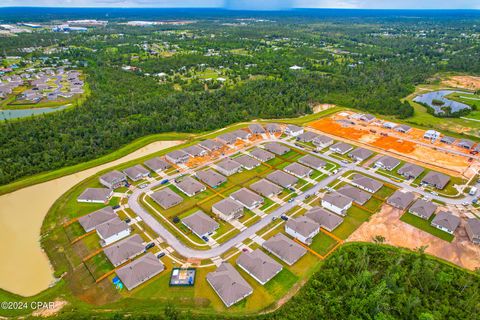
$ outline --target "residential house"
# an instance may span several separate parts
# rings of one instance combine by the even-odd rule
[[[266,254],[260,249],[257,249],[251,252],[242,252],[236,261],[236,264],[251,276],[258,282],[262,285],[264,285],[279,273],[283,269],[282,265]]]
[[[206,184],[213,188],[216,188],[227,181],[227,178],[220,174],[210,169],[202,171],[200,171],[196,172],[196,174],[197,178]]]
[[[128,168],[122,171],[127,175],[127,177],[133,181],[137,181],[145,178],[149,176],[150,172],[150,171],[143,166],[139,164]]]
[[[281,127],[277,124],[271,123],[267,123],[265,127],[267,132],[270,134],[282,133]]]
[[[388,156],[383,156],[375,162],[375,167],[385,169],[383,170],[391,171],[397,167],[401,162],[401,161],[395,158]]]
[[[144,252],[145,252],[145,248],[142,237],[138,234],[134,234],[134,235],[119,241],[110,246],[104,248],[103,251],[105,255],[115,268],[116,267],[134,258]]]
[[[258,124],[251,124],[250,126],[249,124],[249,129],[252,134],[256,135],[260,135],[266,133],[266,132],[262,125]]]
[[[405,165],[400,168],[397,172],[399,174],[403,176],[407,179],[415,179],[423,173],[424,169],[424,168],[414,164],[406,163]]]
[[[234,130],[233,135],[238,139],[246,141],[252,137],[252,134],[244,130],[240,129],[235,131]]]
[[[322,206],[327,209],[342,216],[345,216],[348,209],[352,206],[353,200],[337,192],[333,192],[325,195],[322,200],[321,203]]]
[[[109,201],[113,194],[113,190],[108,188],[87,188],[85,191],[80,194],[77,198],[77,202],[92,203],[106,203]]]
[[[334,143],[334,140],[331,138],[327,136],[323,135],[318,135],[312,142],[317,148],[317,150],[320,150],[326,148],[330,146]]]
[[[308,178],[313,172],[313,170],[296,162],[294,162],[284,168],[284,171],[297,177],[302,178]]]
[[[115,189],[122,186],[126,183],[127,179],[126,175],[117,170],[113,170],[113,171],[107,173],[101,176],[100,175],[99,181],[101,184],[110,189]]]
[[[351,182],[351,184],[361,189],[362,189],[371,193],[375,193],[380,190],[383,186],[383,183],[380,182],[376,180],[359,174],[355,174]]]
[[[230,176],[236,173],[240,170],[242,166],[237,162],[229,158],[225,158],[225,159],[215,164],[216,169],[226,176]]]
[[[415,202],[409,209],[409,213],[410,213],[419,217],[425,220],[429,220],[432,215],[434,214],[437,209],[437,205],[430,201],[427,201],[423,199],[419,199],[415,201]]]
[[[297,141],[307,143],[311,142],[319,135],[315,133],[310,131],[305,131],[305,132],[297,136],[296,139]]]
[[[204,156],[208,153],[207,152],[205,149],[198,145],[193,145],[183,149],[184,153],[185,152],[192,157],[199,157]]]
[[[104,223],[117,217],[112,207],[108,206],[95,211],[87,215],[80,217],[78,220],[80,224],[85,231],[85,232],[89,232],[93,230],[98,226]]]
[[[226,133],[217,137],[217,140],[226,145],[230,145],[235,143],[237,139],[237,137],[232,133]]]
[[[342,155],[344,155],[353,149],[353,148],[354,147],[349,144],[343,142],[339,142],[334,145],[331,146],[329,150],[332,152]]]
[[[292,218],[288,220],[285,226],[285,232],[303,243],[309,246],[312,242],[314,237],[319,233],[320,229],[320,225],[306,216],[302,216],[297,218]]]
[[[190,159],[190,155],[184,151],[182,150],[175,150],[166,154],[166,159],[172,163],[176,164],[180,164],[185,163]]]
[[[335,214],[328,211],[320,207],[313,207],[304,215],[314,221],[327,231],[331,232],[335,229],[342,223],[344,219]]]
[[[250,189],[251,189],[257,193],[265,197],[270,198],[277,195],[281,193],[283,189],[277,185],[265,179],[263,179],[250,185]]]
[[[116,272],[117,275],[125,287],[129,290],[131,290],[162,272],[164,269],[164,265],[160,261],[153,253],[147,253],[141,257],[118,269]]]
[[[291,149],[281,144],[274,142],[272,142],[270,143],[265,144],[265,148],[266,150],[278,155],[283,155],[289,152],[290,150]]]
[[[251,156],[259,161],[264,162],[266,162],[275,158],[275,155],[272,153],[265,150],[259,148],[255,148],[249,152]]]
[[[307,253],[307,249],[306,249],[283,234],[278,232],[277,234],[265,241],[262,245],[266,250],[280,259],[286,263],[286,264],[291,266]]]
[[[372,195],[369,193],[361,190],[355,187],[347,185],[344,186],[337,190],[337,192],[351,199],[356,203],[360,205],[364,205],[367,201],[371,199]]]
[[[233,219],[237,219],[243,216],[244,212],[244,207],[237,202],[229,198],[226,198],[216,203],[212,207],[212,212],[220,217],[223,221],[229,221]]]
[[[477,218],[469,218],[467,221],[465,228],[468,236],[471,241],[476,244],[480,244],[480,220]]]
[[[206,150],[210,152],[212,152],[220,149],[221,147],[222,149],[222,144],[214,140],[209,139],[207,140],[206,140],[199,142],[199,145]]]
[[[189,176],[185,177],[181,182],[176,183],[176,187],[185,194],[190,197],[191,197],[197,194],[206,190],[206,186],[201,183],[193,178]]]
[[[454,144],[456,140],[455,138],[448,136],[443,136],[440,141],[443,143],[450,145]]]
[[[463,139],[459,141],[457,145],[460,147],[465,148],[463,149],[468,149],[468,150],[472,149],[475,143],[472,141],[467,139]]]
[[[423,138],[426,139],[432,140],[434,141],[440,138],[440,132],[433,130],[427,130],[424,134]]]
[[[172,190],[171,189],[167,187],[155,192],[150,195],[151,198],[164,209],[166,210],[183,202],[183,198]]]
[[[242,300],[253,293],[253,289],[234,267],[229,262],[223,262],[215,271],[207,274],[206,279],[211,286],[220,298],[227,308]]]
[[[182,223],[196,235],[201,238],[213,234],[219,227],[219,223],[214,220],[209,216],[202,211],[199,210],[185,218],[182,219]]]
[[[304,156],[298,160],[298,162],[313,169],[318,170],[325,168],[325,167],[327,163],[323,160],[317,157],[310,155],[306,155]]]
[[[145,166],[152,170],[153,171],[158,173],[166,170],[172,166],[170,164],[159,157],[155,157],[144,162]]]
[[[130,235],[131,231],[129,226],[126,222],[121,220],[117,217],[114,218],[101,224],[96,227],[96,232],[100,238],[100,242],[102,246],[107,246],[113,243]]]
[[[289,136],[296,137],[304,133],[304,129],[301,127],[294,125],[287,125],[286,129],[285,130],[285,134],[287,134]]]
[[[410,204],[414,201],[415,197],[414,193],[410,192],[406,192],[399,190],[397,190],[387,199],[387,203],[392,206],[399,209],[403,210],[407,209]]]
[[[260,161],[257,160],[247,155],[242,155],[240,156],[235,158],[234,161],[235,161],[241,165],[244,169],[249,170],[250,170],[261,165]]]
[[[453,234],[460,224],[460,218],[454,215],[450,212],[444,211],[440,211],[434,218],[431,223],[431,225],[437,228],[450,234]]]
[[[295,177],[289,174],[279,170],[277,170],[274,172],[269,174],[266,178],[272,182],[284,188],[290,188],[294,186],[298,181],[298,178]]]
[[[402,124],[397,126],[393,129],[396,131],[402,133],[406,133],[410,132],[412,128],[411,127],[407,125]]]
[[[252,210],[256,208],[261,205],[264,201],[262,197],[246,188],[243,188],[235,192],[230,195],[230,198],[238,202],[243,205],[246,209]]]
[[[349,153],[348,156],[352,159],[357,162],[359,162],[363,161],[367,159],[373,155],[373,152],[367,149],[363,148],[357,148]]]
[[[450,177],[442,173],[431,171],[427,173],[427,175],[422,179],[421,183],[434,187],[438,189],[443,190],[450,181]]]

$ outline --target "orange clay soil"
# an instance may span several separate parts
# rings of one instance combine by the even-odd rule
[[[468,76],[453,76],[441,82],[444,84],[452,87],[469,89],[473,90],[477,90],[480,89],[480,77]]]
[[[455,234],[455,239],[450,243],[432,235],[400,220],[402,212],[387,205],[384,205],[379,213],[372,216],[370,220],[362,224],[346,241],[358,241],[373,242],[373,238],[378,235],[385,237],[387,243],[395,246],[408,248],[413,250],[422,246],[427,246],[426,253],[451,262],[459,266],[472,270],[480,267],[480,246],[476,245],[469,241],[464,228],[464,221]]]
[[[373,142],[371,144],[382,149],[395,151],[404,154],[409,154],[414,152],[416,147],[415,143],[408,141],[402,140],[396,137],[386,136],[380,136]]]
[[[361,130],[356,129],[352,127],[343,127],[339,123],[335,122],[332,118],[326,118],[310,123],[309,126],[313,128],[336,136],[343,137],[349,139],[358,140],[362,138],[367,133]]]

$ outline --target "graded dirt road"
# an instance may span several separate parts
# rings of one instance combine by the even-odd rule
[[[346,241],[358,241],[373,242],[373,238],[378,235],[384,236],[386,240],[385,243],[400,247],[404,247],[410,249],[415,249],[424,246],[428,246],[425,252],[453,263],[464,268],[472,270],[480,267],[480,246],[474,244],[469,241],[463,226],[464,221],[455,234],[455,239],[450,243],[399,220],[402,212],[387,205],[384,205],[379,213],[372,216],[370,220],[361,225]]]
[[[182,141],[158,141],[141,148],[117,160],[70,175],[35,185],[7,194],[0,196],[0,247],[2,255],[2,263],[0,263],[0,288],[22,295],[28,296],[33,295],[47,288],[53,281],[52,269],[46,256],[41,249],[39,242],[40,231],[43,220],[49,209],[60,196],[76,184],[100,171],[119,164],[154,153],[159,151],[182,143]]]

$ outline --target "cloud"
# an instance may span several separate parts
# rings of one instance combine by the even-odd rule
[[[388,1],[382,0],[295,0],[295,7],[306,8],[340,8],[363,9],[480,9],[480,0],[454,0],[456,1],[448,0],[392,0]]]

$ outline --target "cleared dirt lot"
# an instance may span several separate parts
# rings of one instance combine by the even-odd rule
[[[373,238],[378,235],[384,236],[387,243],[395,246],[413,249],[423,246],[428,246],[426,250],[427,253],[451,262],[459,266],[472,270],[480,267],[480,246],[474,244],[469,241],[464,229],[463,222],[455,234],[455,239],[449,243],[399,220],[402,212],[387,205],[384,205],[379,213],[372,216],[370,220],[362,224],[346,241],[358,241],[373,242]]]
[[[480,77],[470,76],[453,76],[443,81],[442,80],[442,84],[453,87],[458,88],[463,88],[472,90],[476,90],[480,89]]]
[[[364,123],[354,124],[345,124],[338,122],[347,120],[348,118],[344,116],[345,112],[341,112],[330,117],[318,120],[309,124],[311,128],[321,131],[332,136],[336,139],[341,140],[368,147],[378,152],[387,152],[392,153],[392,156],[424,166],[430,167],[435,170],[443,172],[447,174],[459,176],[464,175],[471,164],[468,160],[467,151],[456,146],[449,146],[438,141],[432,144],[427,140],[423,138],[425,131],[413,128],[409,133],[405,134],[383,128],[377,123],[368,124]]]

